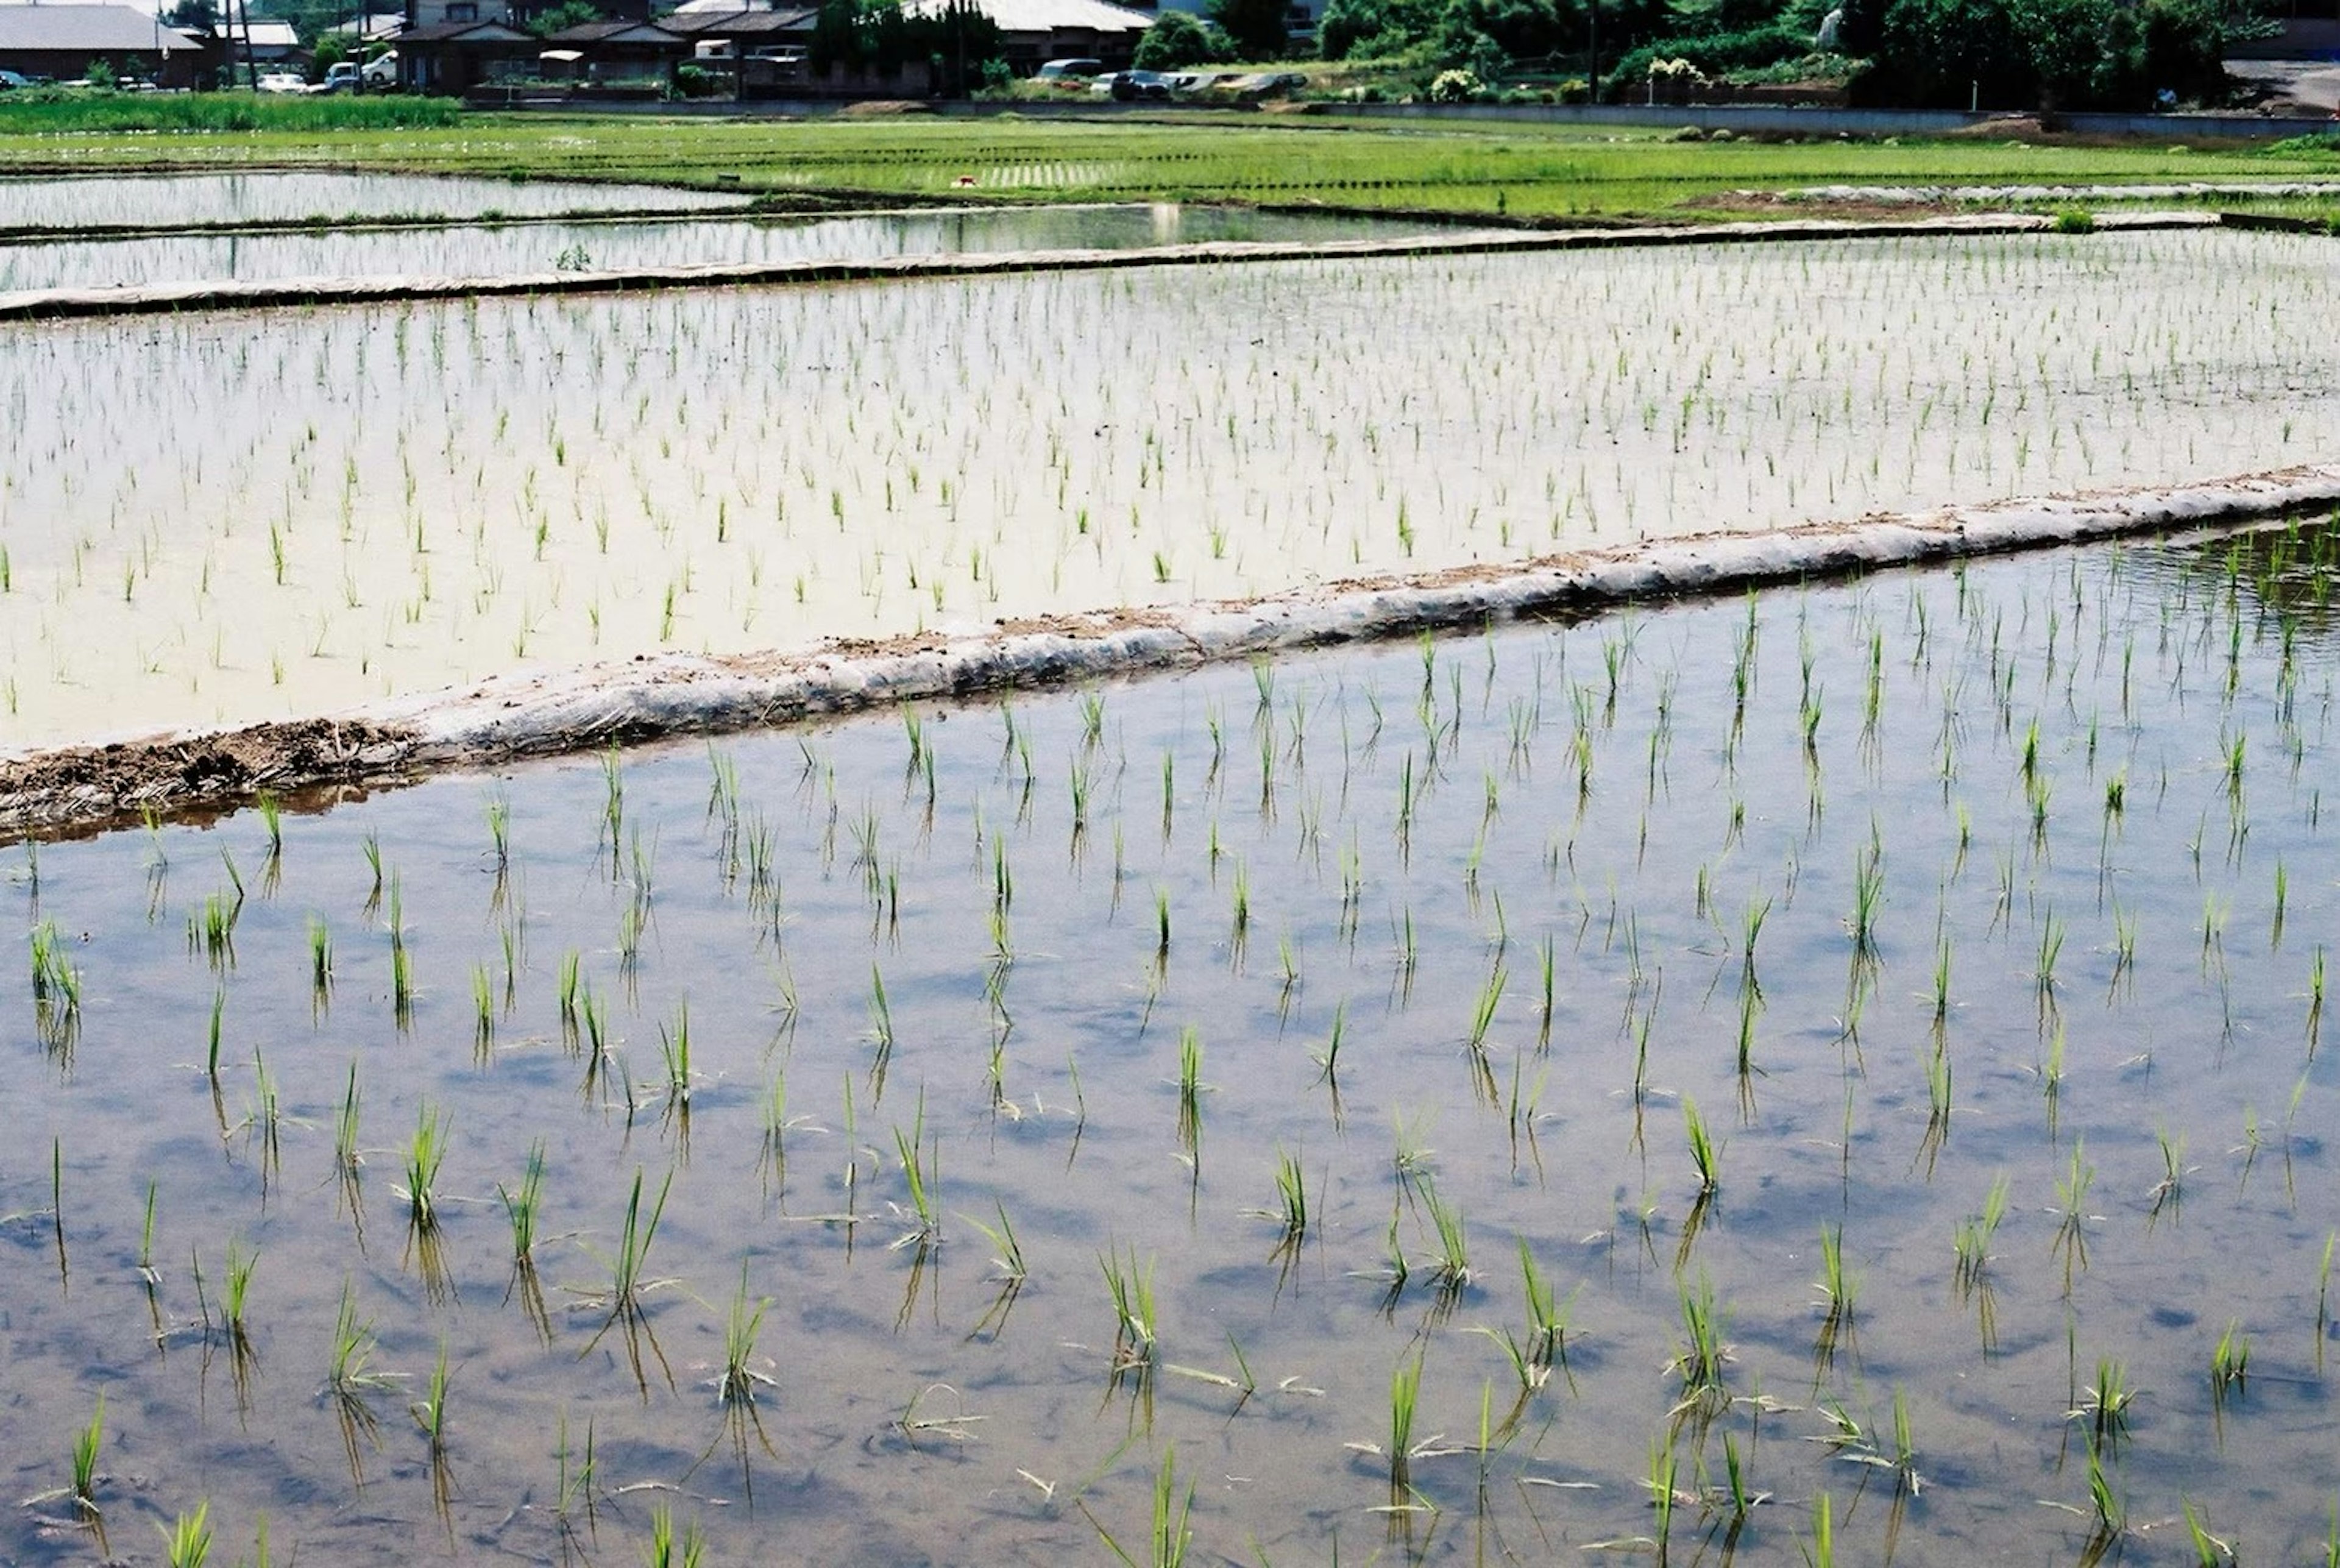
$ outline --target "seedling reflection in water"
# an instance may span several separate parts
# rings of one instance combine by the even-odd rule
[[[363,1485],[362,1446],[379,1448],[378,1422],[368,1396],[394,1384],[395,1374],[372,1372],[369,1367],[377,1345],[371,1320],[359,1322],[352,1287],[345,1277],[335,1323],[332,1356],[321,1394],[333,1404],[353,1483]]]
[[[622,1330],[630,1367],[641,1395],[648,1400],[648,1384],[640,1347],[646,1341],[669,1387],[674,1380],[648,1319],[646,1298],[650,1292],[674,1285],[674,1280],[649,1278],[644,1272],[671,1186],[674,1173],[667,1173],[646,1223],[640,1212],[644,1174],[637,1168],[614,1254],[606,1256],[595,1252],[610,1270],[611,1281],[608,1291],[587,1295],[581,1304],[590,1308],[606,1308],[607,1316],[580,1355],[580,1359],[590,1355],[613,1327]]]

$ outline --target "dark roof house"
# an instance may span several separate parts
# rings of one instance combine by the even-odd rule
[[[25,75],[70,80],[85,75],[94,62],[103,61],[113,73],[149,77],[166,86],[191,87],[206,63],[203,45],[193,35],[162,25],[156,16],[128,5],[96,4],[0,5],[0,67]]]
[[[459,95],[476,86],[504,76],[534,76],[542,39],[498,21],[447,22],[407,29],[396,38],[401,84],[409,91]]]

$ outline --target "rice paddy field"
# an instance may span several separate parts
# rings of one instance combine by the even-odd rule
[[[1380,572],[1520,561],[1558,551],[2004,496],[2226,476],[2313,458],[2340,442],[2327,335],[2335,280],[2322,237],[2214,233],[1856,241],[1720,249],[1690,266],[1668,252],[1316,262],[761,292],[439,303],[373,310],[114,320],[0,327],[0,390],[24,456],[0,481],[9,614],[0,625],[0,703],[16,748],[326,712],[506,671],[676,649],[713,653],[988,626],[1050,612],[1249,596]]]
[[[26,834],[1,850],[0,1295],[0,1561],[769,1562],[2197,1563],[2340,1561],[2331,1434],[2335,1079],[2320,1038],[2340,876],[2320,818],[2333,757],[2340,521],[2306,517],[1839,579],[538,760]],[[142,733],[324,716],[480,680],[679,651],[853,650],[1079,610],[1137,610],[2010,497],[2175,485],[2330,461],[2340,447],[2331,239],[2196,228],[1309,261],[26,323],[0,325],[0,760]],[[838,219],[751,229],[726,215],[492,226],[489,189],[421,179],[349,212],[446,217],[442,230],[12,245],[0,261],[84,283],[104,254],[171,273],[426,257],[501,270],[540,246],[1029,247],[1363,230],[1192,208]],[[82,225],[278,222],[341,195],[138,180],[84,182]]]
[[[546,215],[603,210],[699,212],[744,205],[747,198],[653,185],[552,184],[481,178],[284,171],[250,174],[176,173],[95,178],[21,175],[0,177],[0,230],[21,233],[45,230],[64,237],[88,229],[346,223],[393,216],[464,217]]]
[[[516,225],[472,223],[355,231],[341,228],[290,233],[209,233],[0,244],[0,292],[61,288],[133,287],[193,282],[425,276],[489,277],[613,268],[810,261],[849,261],[1007,251],[1134,248],[1207,243],[1374,238],[1433,232],[1422,223],[1161,204],[1144,206],[962,208],[805,218],[558,221]]]
[[[1623,216],[1710,219],[1745,206],[1742,193],[1829,185],[2027,186],[2340,180],[2340,157],[2330,138],[2310,134],[2274,145],[2057,144],[2011,126],[2007,135],[1933,141],[1680,144],[1668,130],[1435,121],[1395,123],[1304,115],[1153,114],[1072,121],[1004,114],[970,119],[913,115],[887,120],[697,119],[465,114],[450,123],[381,124],[393,100],[244,105],[253,121],[229,130],[183,124],[163,98],[150,105],[92,106],[63,123],[45,105],[0,110],[0,167],[82,175],[110,170],[274,166],[670,183],[822,200],[924,200],[1287,202],[1576,219]],[[123,126],[119,114],[144,110],[152,125]]]
[[[205,1501],[220,1541],[342,1563],[412,1553],[629,1560],[667,1517],[729,1560],[998,1561],[1146,1553],[1157,1504],[1196,1561],[1657,1557],[1926,1563],[2195,1560],[2195,1529],[2256,1562],[2322,1556],[2329,1516],[2330,1071],[2319,1050],[2334,887],[2320,809],[2331,744],[2330,533],[2317,526],[2186,544],[2073,551],[762,736],[609,755],[15,850],[5,895],[30,943],[5,979],[18,1070],[0,1080],[8,1291],[6,1550],[30,1563],[130,1547]]]

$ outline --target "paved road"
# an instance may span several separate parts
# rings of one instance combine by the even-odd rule
[[[2286,98],[2329,112],[2340,112],[2340,63],[2314,60],[2229,60],[2228,74],[2246,80],[2265,83],[2272,91]]]

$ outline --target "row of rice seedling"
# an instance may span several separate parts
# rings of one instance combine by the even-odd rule
[[[153,1508],[340,1559],[410,1551],[366,1533],[384,1511],[536,1555],[683,1539],[694,1519],[725,1555],[1182,1552],[1459,1559],[1524,1543],[1931,1558],[2149,1550],[2163,1519],[2282,1562],[2324,1551],[2331,1501],[2315,1461],[2334,1249],[2314,1198],[2324,1161],[2322,782],[2334,679],[2330,533],[2314,526],[2193,548],[2071,552],[806,730],[442,780],[315,815],[260,813],[43,847],[11,869],[28,938],[0,1015],[32,1020],[72,973],[80,1027],[0,1081],[0,1113],[39,1140],[0,1154],[0,1232],[21,1243],[4,1387],[60,1492],[0,1530],[80,1529],[134,1512],[103,1454],[135,1452]],[[235,938],[214,954],[187,923],[223,898]]]
[[[1030,276],[853,290],[447,304],[293,317],[16,327],[0,334],[0,391],[29,461],[0,482],[0,700],[15,745],[322,711],[524,669],[677,650],[717,653],[994,625],[1023,615],[1258,594],[1333,578],[1488,563],[1720,527],[1755,529],[1968,499],[2234,475],[2331,449],[2334,368],[2305,328],[2330,308],[2320,242],[2285,235],[2208,233],[1837,243],[1733,249],[1281,264],[1138,274]]]
[[[135,238],[66,239],[0,247],[0,292],[89,287],[128,288],[179,283],[367,277],[489,277],[633,268],[807,261],[870,261],[898,256],[1081,248],[1115,249],[1217,242],[1365,238],[1421,232],[1421,224],[1161,204],[1145,206],[936,210],[788,220],[739,221],[704,213],[687,219],[446,224],[397,228],[312,228],[293,232],[182,233]]]
[[[319,223],[408,216],[486,217],[541,215],[600,211],[690,211],[745,205],[744,198],[650,185],[598,185],[369,172],[269,170],[0,179],[0,230],[74,232],[93,229],[236,223]]]
[[[602,181],[642,180],[746,190],[796,187],[845,200],[958,194],[963,179],[1025,199],[1223,200],[1284,194],[1313,202],[1512,214],[1671,212],[1709,219],[1731,193],[1830,184],[2007,186],[2329,178],[2334,169],[2329,138],[2305,135],[2268,146],[2082,145],[1998,139],[1689,143],[1672,139],[1676,128],[1447,121],[1425,135],[1419,124],[1171,114],[1042,122],[1020,115],[842,120],[599,118],[590,129],[536,114],[436,124],[437,103],[383,99],[283,103],[121,98],[104,104],[0,106],[0,159],[54,169],[60,122],[81,127],[72,150],[79,171],[156,164],[396,168],[504,176],[521,174]],[[362,112],[416,114],[421,123],[392,130],[345,123]],[[202,125],[207,113],[235,123]]]

